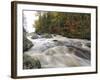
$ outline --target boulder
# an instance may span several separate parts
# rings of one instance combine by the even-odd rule
[[[43,33],[45,34],[41,35],[41,38],[52,38],[52,35],[47,33]]]
[[[32,69],[41,68],[41,65],[39,60],[35,58],[32,58],[31,56],[24,54],[23,59],[23,69]]]
[[[33,33],[31,38],[34,39],[38,39],[39,38],[39,34],[38,36],[37,34]]]
[[[25,35],[23,37],[23,51],[26,51],[30,49],[33,45],[31,41],[27,39]]]
[[[30,49],[33,45],[31,41],[27,39],[26,34],[27,36],[27,33],[25,29],[23,27],[23,51],[26,51]]]

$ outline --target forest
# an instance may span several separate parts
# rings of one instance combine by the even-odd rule
[[[35,26],[36,30],[36,33],[40,34],[44,33],[57,34],[67,37],[72,38],[88,39],[89,41],[91,38],[90,34],[91,36],[91,15],[87,13],[76,13],[60,12],[50,12],[38,11],[36,15],[37,16],[39,17],[38,20],[36,20],[34,25],[32,26]]]

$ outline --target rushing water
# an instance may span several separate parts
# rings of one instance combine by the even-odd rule
[[[58,35],[54,36],[53,34],[52,37],[53,38],[42,38],[40,37],[36,39],[33,39],[29,36],[27,37],[34,45],[31,49],[23,53],[26,54],[27,54],[34,58],[38,59],[40,61],[42,68],[61,67],[66,67],[81,66],[89,66],[91,61],[91,57],[90,46],[87,45],[90,45],[90,41],[86,40],[78,39],[74,39],[68,38]]]

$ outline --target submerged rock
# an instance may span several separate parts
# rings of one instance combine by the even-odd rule
[[[73,67],[80,66],[89,66],[90,65],[90,61],[84,58],[80,57],[75,54],[76,52],[76,48],[72,47],[60,46],[55,46],[57,47],[50,48],[41,54],[46,55],[44,56],[48,58],[45,58],[48,64],[44,64],[46,63],[42,64],[42,67],[46,67],[44,68],[48,67],[46,68],[50,67],[48,68],[53,67],[71,67],[75,66]],[[44,62],[42,58],[44,57],[42,55],[41,58],[39,58],[42,63]],[[78,54],[81,55],[81,54],[82,53]],[[35,58],[35,55],[34,56]]]

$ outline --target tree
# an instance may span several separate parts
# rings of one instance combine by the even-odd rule
[[[87,13],[75,13],[59,12],[44,12],[40,11],[42,12],[38,13],[37,12],[39,19],[35,21],[36,32],[39,33],[51,33],[58,34],[62,35],[66,37],[77,38],[87,39],[91,39],[90,34],[91,36],[91,32],[90,29],[91,31],[90,25],[91,27],[90,23],[91,25],[91,15]]]

